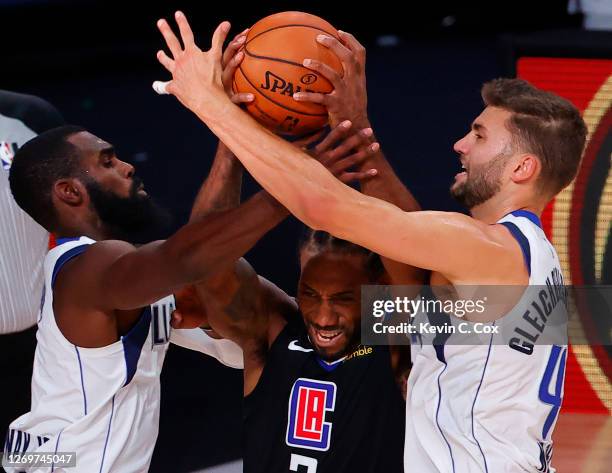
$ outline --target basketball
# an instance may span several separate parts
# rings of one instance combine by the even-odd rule
[[[259,21],[249,30],[244,49],[245,57],[234,77],[234,92],[253,93],[255,100],[247,105],[248,112],[262,124],[277,134],[295,136],[301,136],[323,128],[328,122],[327,109],[322,105],[295,101],[292,97],[294,93],[304,91],[323,93],[330,93],[333,89],[332,83],[318,73],[303,66],[303,60],[309,58],[325,63],[341,74],[343,70],[340,60],[327,48],[316,41],[317,35],[324,34],[338,38],[337,30],[328,22],[316,16],[301,12],[283,12],[266,17]]]

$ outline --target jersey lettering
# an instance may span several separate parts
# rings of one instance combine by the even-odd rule
[[[151,305],[153,336],[153,345],[164,345],[169,343],[171,327],[170,326],[171,314],[175,308],[174,299],[167,298]]]

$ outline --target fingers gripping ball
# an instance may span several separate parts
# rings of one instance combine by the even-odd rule
[[[330,50],[316,41],[317,35],[324,34],[338,38],[338,32],[332,25],[317,16],[300,12],[282,12],[265,18],[256,23],[249,31],[244,49],[245,57],[235,74],[233,86],[235,92],[254,94],[255,100],[246,106],[249,113],[262,124],[276,133],[286,135],[301,136],[323,128],[328,122],[327,109],[319,104],[295,101],[292,97],[294,93],[302,91],[329,93],[333,91],[333,86],[327,79],[314,71],[303,66],[304,59],[313,59],[328,65],[340,75],[343,71],[341,62]]]

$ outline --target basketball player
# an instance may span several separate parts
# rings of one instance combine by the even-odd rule
[[[337,181],[322,165],[270,134],[240,109],[230,103],[220,87],[220,49],[230,24],[223,22],[214,33],[211,50],[203,53],[195,44],[185,16],[178,11],[176,17],[183,41],[183,49],[165,21],[158,23],[174,58],[158,52],[158,59],[173,76],[166,89],[205,122],[214,133],[227,144],[258,182],[306,224],[359,244],[389,258],[432,271],[431,283],[447,283],[460,292],[462,285],[563,286],[558,256],[541,229],[539,216],[548,202],[577,175],[586,136],[586,127],[577,109],[564,99],[516,79],[500,79],[484,84],[482,91],[485,109],[473,122],[468,133],[454,145],[461,167],[450,192],[470,209],[471,216],[446,212],[406,212],[384,201],[361,194]],[[567,345],[539,345],[532,340],[506,340],[491,333],[487,344],[479,346],[444,344],[424,346],[415,357],[408,385],[405,460],[405,471],[432,472],[549,471],[552,448],[551,437],[561,403]],[[564,299],[546,296],[546,318],[531,311],[536,301],[524,296],[507,315],[487,322],[520,327],[529,323],[544,334],[549,331],[548,316],[557,321],[566,311]]]
[[[176,306],[183,307],[186,300],[169,296],[147,307],[148,303],[215,269],[215,253],[204,248],[222,241],[216,230],[244,213],[252,217],[247,204],[240,211],[187,226],[166,242],[155,242],[137,248],[127,242],[143,242],[165,219],[165,215],[149,198],[131,166],[119,160],[110,144],[77,127],[59,127],[47,132],[25,144],[15,156],[10,176],[11,189],[18,204],[33,218],[32,225],[47,233],[50,229],[59,237],[58,246],[50,251],[44,262],[44,289],[38,317],[38,342],[34,364],[31,411],[13,422],[7,432],[4,445],[4,466],[7,471],[38,471],[34,468],[8,466],[9,454],[57,452],[77,452],[77,466],[69,471],[143,471],[148,468],[157,435],[159,410],[159,375],[169,341],[212,356],[228,366],[242,368],[242,352],[232,341],[214,339],[200,330],[169,330],[170,315]],[[233,233],[230,224],[226,236],[249,239],[247,227]],[[279,206],[259,206],[260,216]],[[49,465],[55,471],[63,471],[61,465]]]
[[[300,467],[316,467],[316,471],[403,471],[402,461],[404,426],[402,393],[396,382],[407,372],[408,347],[360,346],[360,285],[391,280],[397,283],[418,284],[422,283],[422,272],[390,261],[384,261],[386,272],[378,256],[363,248],[325,233],[310,231],[300,245],[301,276],[296,301],[266,279],[258,276],[245,260],[240,260],[225,274],[219,273],[212,279],[198,284],[195,289],[203,306],[201,312],[208,315],[206,321],[215,331],[239,344],[244,351],[245,436],[244,471],[252,472],[300,471]],[[344,162],[367,158],[354,173],[336,173],[340,181],[359,180],[363,191],[391,200],[407,210],[419,209],[417,203],[397,177],[375,143],[370,143],[372,130],[368,127],[329,152],[320,153],[329,143],[340,139],[350,130],[336,117],[360,114],[367,120],[365,105],[365,88],[358,83],[350,97],[343,97],[331,122],[339,125],[315,150],[320,160],[333,170],[332,161]],[[204,213],[238,206],[242,167],[232,154],[228,153],[224,160],[218,155],[207,183],[209,191],[198,211]],[[198,321],[194,310],[184,318],[180,312],[174,319],[174,327]],[[354,155],[345,159],[340,156],[353,146],[362,148]],[[326,423],[321,422],[327,408],[330,412]],[[378,172],[375,176],[367,173],[373,166]],[[322,398],[333,404],[333,410]],[[303,428],[311,424],[306,434]]]
[[[38,318],[43,284],[43,263],[49,247],[49,233],[18,206],[11,194],[9,187],[9,172],[15,152],[25,143],[39,133],[64,124],[63,119],[57,110],[45,100],[33,96],[0,90],[0,158],[2,165],[0,172],[0,222],[2,238],[0,242],[0,258],[2,262],[0,274],[0,334],[1,369],[5,386],[10,386],[12,391],[24,394],[6,403],[0,413],[0,428],[4,434],[10,422],[30,408],[30,381],[36,345],[36,330],[24,330],[36,324]],[[215,340],[200,330],[174,330],[171,335],[172,343],[212,356],[227,366],[242,369],[242,352],[238,346],[229,340]],[[24,438],[19,443],[19,434],[13,434],[14,445],[22,451],[27,443]],[[10,431],[5,440],[11,441]],[[176,303],[184,305],[180,299]]]
[[[208,315],[205,322],[221,335],[235,341],[242,347],[244,354],[245,436],[244,472],[262,472],[301,471],[300,467],[316,468],[317,472],[359,471],[366,472],[403,472],[404,403],[400,387],[396,381],[406,373],[409,359],[407,347],[360,346],[360,286],[401,277],[404,283],[421,283],[421,272],[391,264],[388,275],[378,256],[363,248],[325,233],[310,230],[299,246],[301,272],[297,300],[292,298],[274,284],[259,276],[243,258],[227,271],[196,285],[195,290],[202,305],[201,312]],[[390,167],[379,158],[372,159],[378,147],[371,144],[369,130],[345,140],[343,144],[318,159],[337,161],[345,149],[360,147],[360,151],[346,159],[362,160],[355,173],[339,172],[339,180],[360,179],[363,189],[384,188],[388,196],[403,198],[396,203],[410,209],[417,204],[392,171],[371,176],[369,170],[375,165],[387,171]],[[206,213],[238,206],[242,167],[232,154],[217,156],[208,181],[209,191],[198,212]],[[173,321],[175,327],[200,324],[195,309],[189,314],[177,313]],[[333,141],[335,133],[347,133],[349,129],[339,126],[325,141]]]
[[[50,251],[45,261],[45,288],[38,324],[38,343],[34,366],[32,410],[12,423],[5,440],[5,453],[44,452],[77,452],[77,467],[68,471],[146,471],[155,444],[159,412],[159,376],[170,337],[170,314],[183,299],[159,298],[181,288],[187,283],[204,279],[223,267],[223,261],[234,261],[271,227],[265,223],[287,212],[264,192],[239,207],[203,218],[195,213],[192,221],[167,240],[136,247],[131,242],[143,242],[166,217],[147,195],[132,166],[118,159],[112,145],[77,127],[60,127],[43,134],[24,145],[15,156],[10,176],[11,189],[18,204],[40,224],[58,236],[58,246]],[[213,340],[208,336],[204,342],[185,336],[185,330],[172,331],[172,338],[216,357],[227,364],[236,364],[234,354],[243,352],[230,340]],[[51,465],[55,471],[63,471],[62,465]],[[7,471],[23,471],[6,465]],[[239,101],[245,98],[232,96],[232,100]],[[201,193],[208,193],[206,182]],[[225,153],[221,145],[217,154]]]

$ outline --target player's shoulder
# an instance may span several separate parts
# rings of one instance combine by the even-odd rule
[[[528,280],[528,273],[524,264],[522,239],[517,239],[516,232],[511,228],[499,222],[493,223],[484,222],[468,216],[465,216],[460,220],[471,227],[465,230],[470,232],[472,245],[470,253],[477,256],[470,260],[459,276],[447,274],[443,275],[455,285],[492,284],[526,284]],[[496,264],[491,264],[492,260]]]
[[[501,220],[492,224],[464,214],[453,212],[448,212],[448,220],[449,224],[456,226],[469,233],[473,237],[473,241],[480,247],[487,247],[494,250],[494,254],[498,254],[502,259],[505,253],[511,257],[514,256],[516,244],[513,234],[509,231],[507,226]]]
[[[65,263],[61,271],[64,278],[67,276],[74,279],[87,279],[100,276],[104,270],[112,265],[121,257],[131,252],[137,250],[135,246],[127,242],[119,240],[105,240],[88,244],[84,243],[80,248],[83,249],[76,256]]]
[[[53,268],[52,288],[56,298],[68,301],[70,305],[82,307],[97,307],[104,303],[108,296],[104,289],[106,281],[109,276],[108,269],[120,258],[130,252],[136,250],[134,246],[126,242],[117,240],[107,240],[88,244],[84,243],[73,248],[78,250]]]

